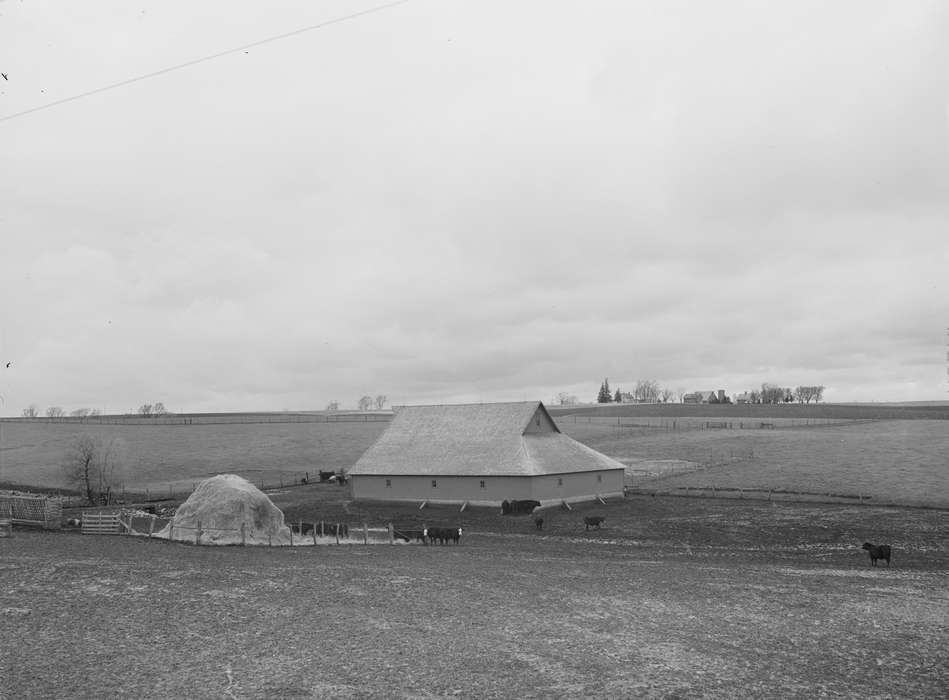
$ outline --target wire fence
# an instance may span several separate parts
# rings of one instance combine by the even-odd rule
[[[869,419],[801,418],[748,418],[721,420],[700,417],[656,418],[646,417],[642,418],[595,416],[580,416],[575,414],[556,419],[562,424],[589,424],[620,429],[639,430],[652,432],[671,431],[715,430],[766,430],[796,428],[812,428],[859,424],[873,421]]]
[[[336,520],[324,520],[312,522],[300,520],[287,523],[284,529],[271,528],[263,532],[254,529],[242,522],[239,527],[231,528],[214,527],[196,519],[192,524],[176,523],[174,518],[165,518],[139,511],[121,510],[113,516],[116,523],[114,534],[161,539],[195,545],[286,546],[399,544],[415,543],[397,530],[391,522],[383,526],[371,525],[365,521],[354,525]],[[100,513],[83,516],[83,528],[86,518],[97,525],[104,516]],[[107,534],[98,529],[90,532],[96,534]]]

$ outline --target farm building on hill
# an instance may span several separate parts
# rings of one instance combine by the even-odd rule
[[[389,427],[348,472],[355,499],[498,505],[505,500],[533,499],[546,503],[572,502],[623,494],[624,465],[562,434],[540,401],[511,403],[398,407]]]

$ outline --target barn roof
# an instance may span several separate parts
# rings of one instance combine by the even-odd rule
[[[522,476],[623,469],[623,465],[561,433],[540,401],[529,402],[399,407],[389,427],[349,471],[349,475],[498,476]],[[551,429],[540,432],[527,431],[538,412],[549,421]]]

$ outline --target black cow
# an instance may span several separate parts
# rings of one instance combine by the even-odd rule
[[[429,527],[427,530],[427,537],[430,543],[447,544],[453,542],[459,544],[462,533],[462,528]]]
[[[540,501],[529,499],[523,500],[514,500],[510,502],[510,512],[515,514],[524,513],[528,514],[541,505]]]
[[[866,541],[862,546],[863,549],[868,551],[870,560],[872,566],[877,566],[877,560],[882,559],[886,561],[888,568],[890,564],[891,554],[891,547],[888,545],[874,545]]]
[[[335,472],[331,471],[325,471],[319,470],[319,480],[322,482],[326,482],[331,480],[335,476]]]
[[[543,527],[544,522],[544,518],[539,516],[535,516],[534,518],[534,522],[536,529],[541,530]]]
[[[507,515],[511,513],[511,504],[507,499],[501,502],[502,515]]]
[[[591,526],[596,529],[600,529],[601,525],[605,520],[605,517],[601,516],[587,516],[583,518],[587,530],[589,530]]]

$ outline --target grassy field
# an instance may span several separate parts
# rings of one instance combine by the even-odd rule
[[[576,414],[584,416],[624,416],[628,417],[645,416],[679,417],[700,416],[715,420],[730,418],[752,418],[839,419],[880,420],[911,419],[949,420],[949,402],[927,403],[893,404],[801,404],[794,403],[769,405],[763,404],[611,404],[596,404],[571,407],[565,406],[549,406],[548,409],[555,418]]]
[[[719,430],[670,432],[621,429],[602,423],[573,423],[561,420],[561,428],[573,437],[615,458],[623,460],[682,460],[697,463],[728,462],[730,454],[744,459],[738,462],[661,480],[661,488],[673,488],[678,486],[792,489],[869,495],[877,501],[949,507],[949,424],[943,421],[915,420],[885,421],[780,430]]]
[[[467,533],[458,547],[399,546],[279,548],[197,547],[131,538],[16,531],[14,538],[0,540],[0,697],[282,698],[829,697],[945,697],[949,682],[945,659],[949,651],[949,553],[944,512],[863,507],[814,506],[645,497],[548,513],[547,528],[538,534],[528,517],[502,517],[493,510],[418,509],[374,504],[348,504],[328,486],[312,486],[273,495],[287,513],[340,513],[352,519],[463,523]],[[895,550],[892,568],[871,568],[859,544],[866,539],[891,542]],[[607,517],[603,530],[585,532],[581,516],[594,511]]]
[[[381,422],[297,423],[198,423],[186,425],[59,423],[7,421],[2,424],[2,460],[0,464],[0,483],[54,487],[66,487],[60,467],[67,451],[79,435],[87,434],[107,442],[113,439],[125,469],[121,480],[128,489],[161,489],[170,485],[190,487],[193,482],[221,472],[236,473],[257,483],[264,477],[268,483],[276,483],[278,479],[296,480],[308,470],[313,477],[318,470],[338,470],[352,465],[389,423]]]

